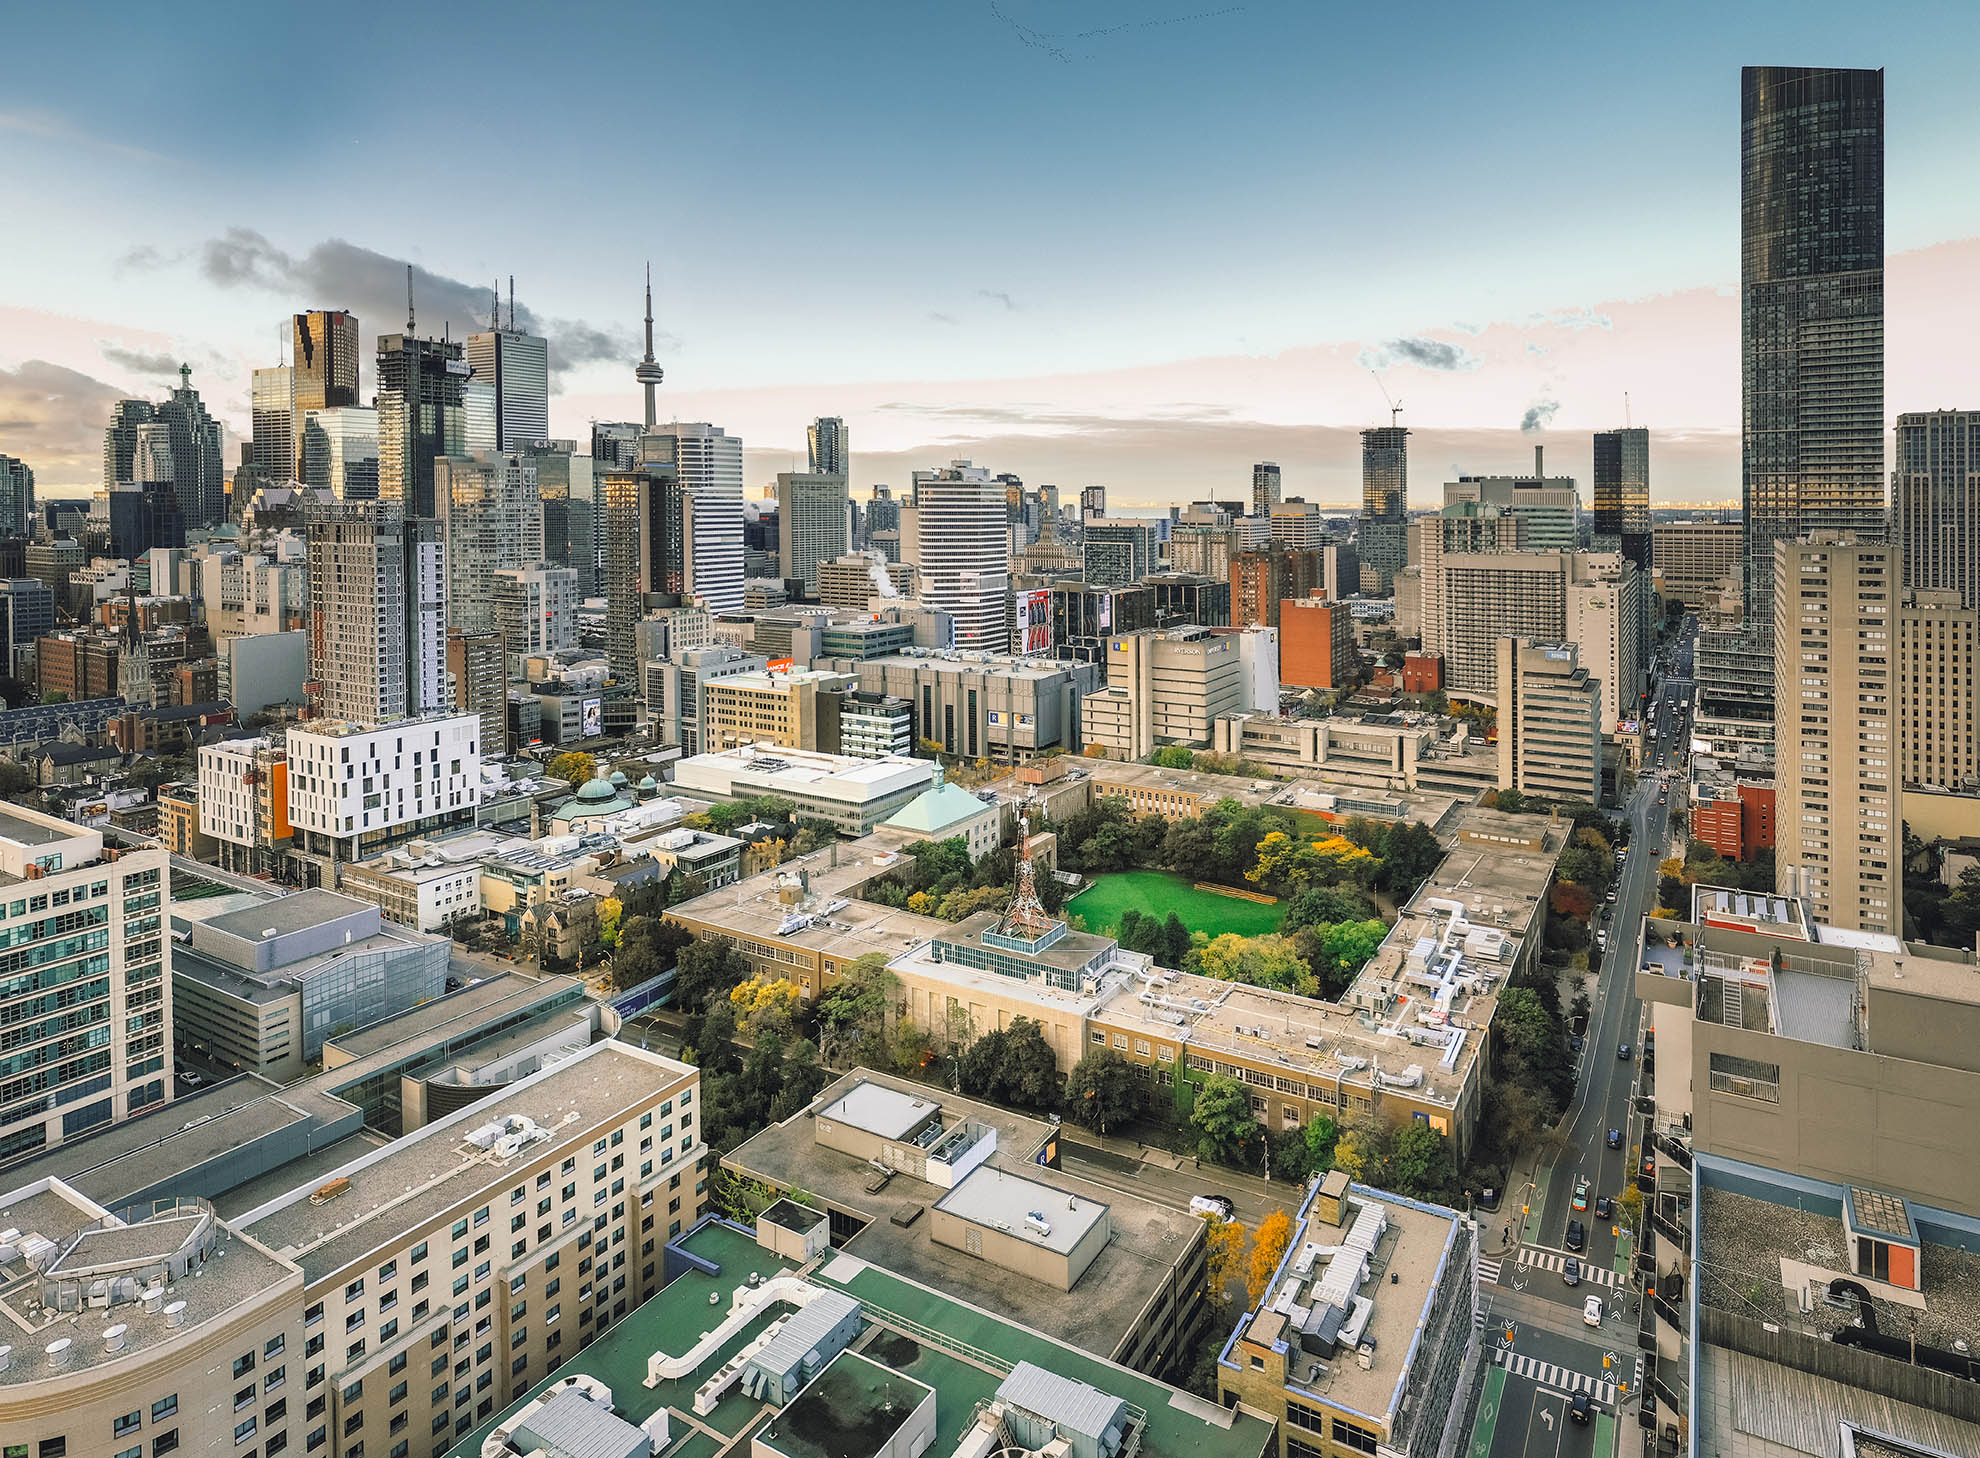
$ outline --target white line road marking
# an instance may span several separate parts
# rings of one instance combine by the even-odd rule
[[[1514,1374],[1528,1379],[1543,1387],[1563,1389],[1568,1393],[1585,1393],[1598,1402],[1612,1405],[1617,1398],[1614,1383],[1502,1348],[1497,1353],[1498,1363]]]

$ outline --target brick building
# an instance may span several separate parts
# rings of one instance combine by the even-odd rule
[[[1352,617],[1347,605],[1310,597],[1283,601],[1280,616],[1280,683],[1291,686],[1330,689],[1343,688],[1359,665]]]

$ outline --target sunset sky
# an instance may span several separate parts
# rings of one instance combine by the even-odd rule
[[[246,428],[249,369],[277,361],[278,328],[295,308],[348,307],[370,336],[402,327],[404,262],[417,264],[421,333],[485,325],[490,284],[515,274],[520,311],[552,339],[554,433],[583,437],[590,419],[633,417],[641,267],[656,266],[667,415],[713,420],[745,438],[752,487],[788,466],[814,414],[849,418],[857,488],[957,457],[1068,487],[1099,481],[1126,505],[1242,493],[1254,458],[1281,461],[1288,493],[1345,502],[1359,489],[1354,429],[1388,421],[1381,386],[1403,401],[1418,505],[1453,471],[1523,470],[1540,442],[1552,468],[1587,477],[1590,431],[1631,419],[1653,429],[1653,489],[1663,503],[1738,496],[1738,70],[1744,62],[1888,67],[1888,412],[1977,403],[1967,386],[1980,282],[1980,188],[1974,186],[1980,6],[1520,6],[999,0],[977,3],[344,7],[335,17],[277,6],[47,6],[12,14],[0,143],[8,184],[0,302],[0,449],[34,465],[43,495],[93,488],[109,401],[161,391],[180,359],[229,426]]]

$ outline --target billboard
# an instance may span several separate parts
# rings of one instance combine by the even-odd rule
[[[602,698],[585,698],[581,705],[581,737],[590,738],[602,736]]]
[[[1103,592],[1098,599],[1098,629],[1101,634],[1110,633],[1112,626],[1112,610],[1113,598],[1111,592]]]
[[[1052,604],[1050,590],[1034,590],[1015,593],[1014,651],[1025,655],[1050,652],[1053,646]]]

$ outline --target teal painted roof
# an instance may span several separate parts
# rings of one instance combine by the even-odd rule
[[[885,822],[886,826],[932,835],[948,830],[983,814],[989,807],[968,792],[952,784],[942,783],[921,794],[904,806]]]

